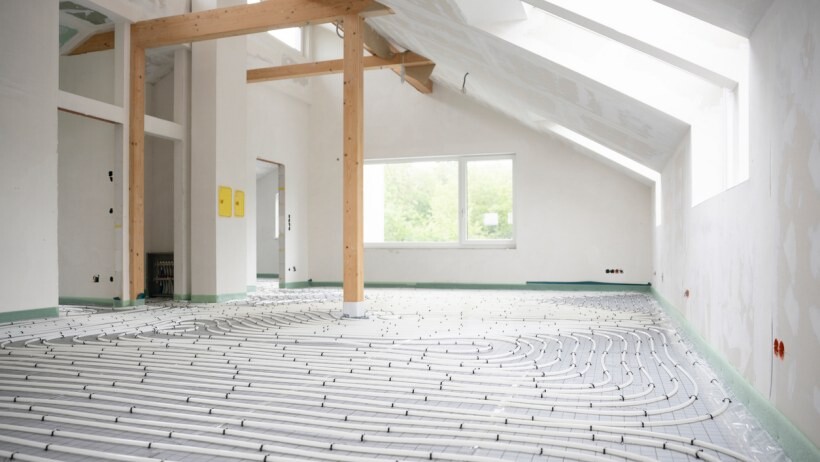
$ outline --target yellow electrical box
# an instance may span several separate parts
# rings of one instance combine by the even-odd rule
[[[236,190],[234,194],[234,216],[239,217],[244,217],[245,199],[244,192],[240,190]]]
[[[218,193],[218,213],[220,217],[232,217],[232,188],[224,186],[219,186]]]

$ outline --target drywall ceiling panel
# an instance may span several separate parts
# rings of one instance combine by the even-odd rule
[[[435,83],[464,91],[467,96],[539,130],[548,131],[544,122],[555,122],[656,170],[663,167],[689,129],[688,124],[569,69],[467,24],[454,1],[412,0],[384,0],[397,14],[367,20],[379,32],[400,46],[429,57],[437,64],[433,77]]]
[[[711,24],[745,37],[750,37],[752,32],[771,4],[772,0],[653,0],[655,1]]]

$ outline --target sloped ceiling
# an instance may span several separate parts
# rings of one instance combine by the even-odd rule
[[[549,123],[557,123],[656,170],[660,171],[690,128],[687,124],[586,77],[478,29],[468,25],[455,0],[383,0],[396,14],[368,20],[373,27],[390,40],[427,57],[437,63],[433,76],[435,83],[464,91],[467,95],[508,115],[533,128],[547,132]]]
[[[537,130],[548,132],[556,125],[566,128],[657,171],[662,169],[690,128],[688,124],[581,74],[470,25],[487,19],[518,21],[519,9],[509,7],[519,0],[380,0],[395,11],[394,15],[371,18],[367,21],[391,42],[432,59],[437,64],[432,78],[436,83],[465,93],[465,97],[472,98]],[[669,7],[740,35],[748,37],[773,0],[653,0]],[[61,45],[67,50],[89,35],[114,25],[94,10],[95,0],[63,0],[61,4]],[[123,3],[137,8],[143,19],[177,14],[190,9],[190,0],[118,0]],[[157,80],[170,70],[170,57],[159,50],[149,57],[149,81]],[[471,2],[471,8],[460,9],[459,1]]]
[[[747,38],[750,36],[757,24],[770,6],[773,0],[653,0],[657,2],[704,21]]]

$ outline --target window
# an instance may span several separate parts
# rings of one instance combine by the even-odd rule
[[[302,53],[303,53],[303,27],[291,27],[288,28],[267,31],[270,35],[282,42],[286,45]],[[257,3],[261,0],[247,0],[247,4],[252,4]]]
[[[395,246],[413,246],[417,245],[450,247],[463,246],[491,246],[512,247],[514,242],[513,159],[511,155],[498,156],[475,156],[367,162],[364,169],[364,239],[367,244]]]

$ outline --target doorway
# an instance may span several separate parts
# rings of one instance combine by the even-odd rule
[[[285,267],[285,169],[284,165],[257,157],[256,171],[256,272],[259,285],[275,282],[278,287],[285,287],[286,272]]]

